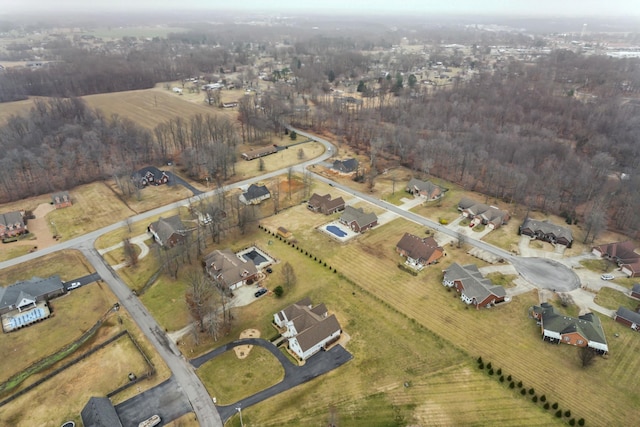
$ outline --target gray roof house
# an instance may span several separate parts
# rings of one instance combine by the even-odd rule
[[[256,278],[258,273],[255,263],[241,259],[229,249],[223,250],[216,250],[207,255],[204,260],[206,269],[210,276],[216,280],[220,284],[226,287],[231,291],[247,283],[247,281]]]
[[[18,282],[6,287],[0,287],[0,314],[4,314],[14,310],[22,311],[35,307],[37,302],[44,301],[63,294],[65,291],[61,280],[59,276],[55,275],[44,279],[35,276],[28,280]]]
[[[406,191],[416,196],[424,197],[428,201],[440,199],[444,194],[446,190],[433,183],[429,181],[423,181],[413,178],[407,183]]]
[[[352,173],[356,171],[358,167],[358,161],[354,158],[351,158],[343,160],[335,160],[332,166],[332,169],[340,173],[344,174],[348,174]]]
[[[271,197],[270,193],[265,185],[259,186],[252,184],[248,188],[246,192],[242,193],[239,198],[241,202],[247,205],[254,204],[258,204],[262,201]]]
[[[543,339],[555,343],[563,343],[581,347],[588,347],[602,354],[608,353],[608,347],[603,328],[598,317],[592,313],[587,313],[576,318],[563,315],[556,312],[553,306],[546,302],[538,306],[531,307],[529,311],[531,316],[537,320],[541,326]]]
[[[81,412],[81,416],[84,427],[123,427],[121,422],[112,403],[108,397],[91,397]]]
[[[505,289],[501,286],[495,285],[490,280],[483,277],[476,265],[471,264],[463,266],[455,263],[443,271],[443,285],[447,287],[454,287],[460,294],[461,300],[468,304],[475,305],[476,308],[487,307],[497,303],[505,301],[506,295]]]
[[[461,211],[463,216],[475,220],[476,223],[482,223],[492,229],[497,229],[502,225],[507,223],[510,218],[509,213],[496,207],[474,201],[473,199],[466,198],[462,198],[458,205],[458,210]]]
[[[640,331],[640,314],[627,308],[623,307],[619,307],[614,316],[615,321],[625,325],[636,331]]]
[[[281,334],[289,341],[289,349],[298,356],[301,360],[305,360],[322,349],[339,339],[341,332],[341,327],[335,315],[328,315],[327,309],[324,304],[319,304],[313,307],[310,299],[308,297],[300,301],[287,307],[274,315],[274,323],[280,328],[286,330]]]
[[[569,249],[572,245],[573,239],[571,229],[553,224],[545,220],[544,221],[534,220],[527,217],[519,228],[519,234],[523,234],[538,240],[546,241],[555,245],[557,244],[566,246]]]
[[[12,212],[8,212],[0,215],[0,238],[3,238],[15,236],[25,233],[28,230],[24,221],[23,213],[18,211],[14,211]]]
[[[340,222],[348,226],[353,230],[360,233],[366,231],[377,224],[378,219],[374,212],[365,213],[363,208],[355,208],[351,206],[346,206],[340,218]]]
[[[148,226],[148,230],[154,237],[155,241],[162,246],[169,248],[176,246],[178,244],[184,243],[188,230],[182,222],[179,215],[175,215],[166,219],[161,217],[157,221],[152,223]]]

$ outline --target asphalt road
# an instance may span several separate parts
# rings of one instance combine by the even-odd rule
[[[258,345],[270,351],[282,365],[285,372],[283,380],[277,384],[239,401],[229,405],[217,407],[221,417],[225,422],[239,410],[237,408],[246,408],[256,404],[326,373],[341,366],[354,357],[340,345],[336,345],[328,351],[320,351],[306,361],[303,366],[294,366],[279,349],[267,340],[256,338],[248,338],[235,341],[217,348],[206,354],[192,360],[192,365],[197,368],[208,361],[240,345]]]
[[[87,259],[92,265],[103,280],[107,283],[122,305],[131,315],[146,336],[166,363],[173,374],[175,382],[186,396],[202,427],[222,427],[222,421],[206,389],[191,367],[181,354],[179,350],[157,323],[137,297],[133,295],[128,287],[104,260],[93,246],[93,242],[89,241],[80,248]]]

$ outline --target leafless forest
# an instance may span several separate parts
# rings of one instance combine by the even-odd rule
[[[582,221],[592,237],[607,226],[635,237],[640,228],[640,144],[640,59],[610,56],[604,48],[609,42],[639,44],[639,33],[601,34],[563,34],[509,30],[486,31],[477,26],[371,23],[324,22],[325,31],[312,30],[309,23],[273,23],[259,27],[241,23],[220,25],[193,24],[187,31],[147,39],[130,37],[108,42],[78,35],[52,38],[42,47],[47,65],[33,69],[18,67],[0,71],[0,100],[7,102],[34,96],[55,97],[35,104],[29,116],[13,117],[0,130],[0,201],[9,201],[133,171],[143,165],[176,158],[191,177],[209,176],[220,182],[232,178],[239,142],[258,143],[271,135],[281,135],[287,125],[332,133],[338,141],[369,157],[371,177],[399,164],[414,170],[417,176],[436,176],[499,199]],[[153,87],[158,82],[182,80],[184,88],[200,91],[192,79],[257,90],[240,96],[237,123],[213,116],[177,117],[149,132],[121,117],[105,117],[85,106],[79,97],[83,95]],[[32,46],[25,42],[13,42],[1,53],[0,60],[35,61]],[[339,23],[343,31],[328,30]]]

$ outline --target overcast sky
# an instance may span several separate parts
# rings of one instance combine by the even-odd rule
[[[82,12],[95,11],[137,11],[146,10],[150,11],[191,10],[204,9],[213,10],[221,8],[228,9],[233,8],[250,11],[292,12],[313,11],[325,12],[340,11],[363,14],[372,13],[406,13],[484,15],[551,16],[640,16],[640,0],[437,0],[324,0],[320,1],[314,0],[188,0],[184,1],[166,0],[0,0],[0,13],[5,14],[13,12],[30,12],[54,10],[59,12],[72,11]]]

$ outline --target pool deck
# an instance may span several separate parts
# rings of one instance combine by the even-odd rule
[[[336,220],[329,223],[321,225],[317,229],[332,238],[340,242],[346,242],[360,234],[355,232],[354,231],[342,224],[337,220]],[[327,229],[328,226],[334,226],[340,229],[340,230],[347,235],[343,237],[338,236]]]
[[[262,250],[255,246],[251,246],[236,253],[236,256],[242,260],[249,262],[254,262],[253,260],[245,258],[244,255],[256,251],[261,257],[266,260],[256,265],[256,268],[259,270],[266,268],[266,267],[275,263],[275,259]]]

